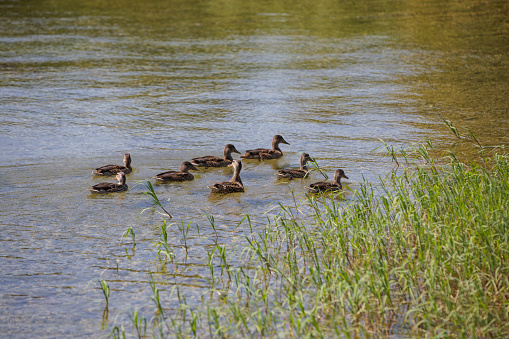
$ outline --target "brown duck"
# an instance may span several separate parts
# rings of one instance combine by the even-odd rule
[[[115,175],[120,172],[123,172],[124,174],[128,174],[132,172],[131,163],[131,158],[130,154],[125,154],[123,160],[124,166],[118,165],[107,165],[97,168],[96,169],[93,173],[97,175],[103,175],[107,176],[111,175]]]
[[[157,180],[165,182],[175,182],[190,181],[194,179],[194,176],[188,170],[198,170],[190,162],[186,161],[181,164],[180,171],[169,171],[158,174],[154,177]]]
[[[337,191],[342,189],[341,178],[349,179],[345,174],[343,170],[341,169],[337,169],[335,173],[333,182],[319,182],[313,183],[308,186],[304,187],[306,188],[312,193],[316,193],[330,191]]]
[[[241,160],[235,159],[228,167],[234,167],[234,173],[230,181],[228,182],[215,183],[211,186],[207,187],[211,189],[211,193],[225,193],[244,192],[243,184],[240,177],[240,173],[242,166]]]
[[[227,144],[224,149],[224,158],[221,158],[213,156],[205,156],[191,159],[191,164],[198,167],[227,167],[232,163],[233,159],[231,155],[232,151],[234,153],[242,154],[235,148],[235,146],[231,144]]]
[[[118,183],[112,183],[104,182],[93,186],[92,188],[88,189],[89,190],[96,193],[101,193],[120,192],[125,191],[128,189],[128,185],[126,183],[126,178],[124,172],[119,172],[116,174],[116,178],[118,181]]]
[[[280,142],[281,143],[290,145],[284,139],[281,135],[274,135],[272,142],[272,149],[268,149],[260,148],[251,150],[247,150],[245,154],[241,156],[241,158],[252,159],[266,160],[271,159],[277,159],[282,157],[283,153],[279,147]]]
[[[308,153],[303,153],[300,158],[300,169],[285,169],[281,170],[274,174],[280,178],[285,178],[289,179],[298,178],[304,178],[308,172],[308,170],[306,166],[307,161],[313,160],[309,155]]]

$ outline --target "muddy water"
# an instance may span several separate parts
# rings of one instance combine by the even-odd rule
[[[353,191],[364,178],[373,180],[390,172],[392,162],[373,150],[380,145],[379,138],[395,146],[405,146],[429,136],[440,147],[458,147],[440,121],[441,116],[475,131],[485,145],[509,144],[508,3],[500,1],[474,2],[371,1],[340,4],[334,1],[297,2],[173,1],[74,2],[58,1],[5,1],[0,4],[0,224],[0,333],[11,337],[98,336],[115,321],[111,318],[135,308],[152,313],[148,273],[152,271],[162,287],[180,286],[192,304],[206,291],[206,250],[212,243],[204,238],[213,233],[205,215],[213,215],[219,228],[220,241],[225,244],[248,231],[238,223],[246,213],[251,215],[256,228],[262,226],[274,203],[293,204],[292,190],[299,198],[306,184],[322,178],[315,172],[309,180],[277,181],[273,174],[278,169],[297,166],[301,152],[309,152],[330,176],[337,167],[344,168]],[[177,222],[192,223],[188,241],[191,250],[184,264],[180,233],[175,225],[169,236],[184,269],[178,276],[166,276],[167,267],[155,259],[153,244],[161,217],[150,209],[139,215],[152,204],[143,196],[143,181],[164,170],[178,168],[181,162],[200,155],[221,155],[225,143],[232,143],[241,151],[257,147],[269,147],[273,134],[282,134],[291,145],[282,145],[284,158],[269,162],[245,161],[241,175],[247,192],[228,196],[210,196],[207,184],[230,179],[230,169],[199,170],[193,183],[156,185],[155,190]],[[85,189],[105,179],[92,176],[92,168],[109,163],[120,163],[124,153],[132,153],[134,172],[128,176],[129,192],[111,195],[92,195]],[[109,313],[105,313],[97,279],[107,280],[112,290]],[[129,239],[120,238],[128,226],[135,230],[137,246],[133,249]],[[344,200],[351,200],[353,195],[346,190]]]

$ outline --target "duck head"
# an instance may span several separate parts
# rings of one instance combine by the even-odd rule
[[[277,146],[278,145],[281,143],[291,145],[287,142],[286,142],[284,138],[280,135],[275,135],[273,138],[272,144]]]
[[[342,169],[337,169],[334,176],[334,182],[339,184],[341,179],[342,178],[349,179],[345,174],[344,170]]]
[[[231,164],[228,165],[228,167],[233,167],[235,172],[240,172],[240,171],[242,168],[242,164],[241,160],[237,159],[234,159]]]
[[[119,181],[117,182],[122,185],[124,185],[126,181],[126,177],[124,172],[118,172],[116,175],[115,179]]]
[[[234,159],[231,164],[228,165],[228,167],[233,167],[234,169],[234,173],[230,181],[231,182],[238,182],[242,184],[242,181],[240,177],[240,172],[242,168],[242,165],[241,160],[237,159]]]
[[[231,155],[231,153],[236,153],[241,154],[235,147],[233,144],[226,144],[224,150],[224,154],[225,160],[229,160],[232,161],[233,159]]]
[[[124,167],[125,167],[129,168],[131,164],[131,157],[129,153],[125,153],[127,154],[124,154],[124,160],[123,158]]]
[[[182,163],[180,169],[181,172],[188,172],[190,170],[197,170],[197,168],[188,161],[186,161]]]

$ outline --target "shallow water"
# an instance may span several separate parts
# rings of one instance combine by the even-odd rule
[[[0,3],[0,193],[2,202],[0,206],[0,333],[11,337],[98,336],[115,321],[103,318],[104,302],[96,280],[107,280],[111,288],[110,317],[134,308],[153,313],[148,273],[154,271],[161,286],[180,285],[192,304],[206,291],[206,250],[212,243],[203,237],[213,233],[205,215],[213,215],[219,227],[220,242],[231,245],[231,239],[249,231],[237,225],[246,213],[252,216],[256,228],[262,226],[275,203],[293,204],[292,192],[301,194],[305,185],[323,178],[315,172],[309,180],[277,181],[273,174],[278,169],[297,166],[300,154],[307,151],[331,177],[338,166],[345,170],[349,187],[354,190],[363,179],[374,180],[389,173],[394,164],[375,149],[381,145],[379,139],[400,148],[430,136],[439,148],[454,147],[463,151],[440,121],[441,117],[453,120],[456,125],[474,130],[485,145],[509,145],[508,6],[506,2],[407,2],[378,1],[338,4],[332,1],[300,2],[288,1],[239,3],[232,1],[154,1],[114,3],[88,0],[77,3],[58,0],[48,2],[30,1],[7,1]],[[282,134],[291,145],[282,145],[284,158],[267,162],[245,161],[241,175],[247,192],[228,196],[210,196],[207,184],[230,179],[231,169],[199,170],[193,182],[155,186],[156,192],[177,221],[193,222],[189,237],[190,252],[182,275],[168,278],[152,247],[161,217],[151,209],[139,214],[152,205],[142,194],[146,189],[138,183],[198,155],[221,155],[225,143],[233,143],[239,151],[259,147],[269,147],[273,134]],[[86,189],[109,178],[96,178],[90,173],[96,166],[121,162],[124,152],[132,155],[134,172],[128,176],[129,192],[109,195],[91,195]],[[120,238],[128,227],[135,229],[137,245],[133,252],[129,239]],[[171,240],[180,256],[180,235],[174,226]],[[354,196],[346,189],[343,198],[348,202]]]

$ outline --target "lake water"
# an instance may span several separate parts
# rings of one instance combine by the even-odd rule
[[[326,1],[125,1],[1,1],[0,5],[0,335],[7,337],[103,336],[107,327],[115,324],[113,317],[137,309],[153,314],[149,276],[151,271],[163,289],[179,285],[194,304],[206,290],[206,250],[211,243],[203,238],[213,233],[205,214],[215,216],[221,243],[231,245],[231,239],[249,231],[236,225],[248,213],[257,228],[264,224],[274,203],[293,204],[292,191],[300,198],[305,185],[323,178],[315,172],[309,180],[277,181],[273,172],[284,167],[297,167],[301,152],[308,152],[331,177],[336,168],[343,168],[351,180],[345,180],[354,191],[365,178],[373,181],[390,173],[393,163],[374,149],[381,146],[380,138],[399,149],[430,136],[437,147],[462,150],[439,119],[451,119],[457,127],[473,129],[484,145],[509,145],[509,4],[504,1],[463,1],[459,2],[383,1],[346,2]],[[153,242],[158,236],[161,217],[152,210],[142,211],[152,205],[143,194],[143,181],[164,170],[177,169],[183,161],[202,155],[221,155],[225,143],[233,143],[239,151],[270,146],[274,134],[281,134],[291,145],[281,145],[285,157],[270,162],[245,161],[241,175],[246,193],[212,197],[206,185],[231,178],[231,169],[199,170],[193,182],[154,186],[157,194],[176,222],[193,223],[189,235],[190,254],[180,275],[168,277],[165,265],[155,259]],[[129,191],[110,195],[91,195],[86,189],[108,178],[96,178],[91,173],[95,167],[111,163],[120,164],[124,153],[131,153],[134,171],[128,177]],[[105,279],[112,288],[108,319],[103,315],[104,301],[98,282]],[[120,238],[128,226],[135,230],[137,246],[133,251],[130,240]],[[169,234],[179,256],[183,255],[176,225]],[[354,196],[347,189],[343,197],[347,204]]]

